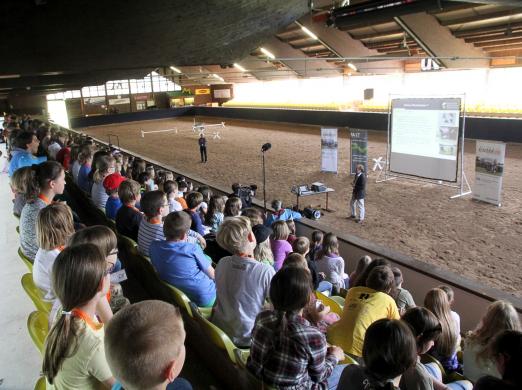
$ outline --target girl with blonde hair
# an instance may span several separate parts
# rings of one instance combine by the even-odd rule
[[[457,331],[457,327],[451,313],[450,303],[447,295],[442,289],[434,288],[428,292],[424,300],[424,306],[434,314],[440,322],[442,330],[441,334],[430,353],[441,362],[444,369],[448,372],[461,371],[462,369],[458,361],[456,352],[460,341],[460,336]]]
[[[332,233],[328,233],[324,236],[321,250],[317,253],[316,257],[317,271],[325,274],[325,280],[331,283],[338,292],[340,288],[348,288],[348,276],[345,272],[345,263],[343,258],[339,254],[339,247],[337,237]]]
[[[481,377],[487,375],[493,376],[497,378],[501,378],[494,361],[494,357],[490,353],[490,345],[495,336],[505,330],[521,331],[522,329],[518,314],[512,304],[506,301],[497,301],[492,303],[488,306],[487,311],[476,328],[468,334],[465,340],[465,345],[463,353],[464,369],[464,375],[471,380],[475,382]]]
[[[96,309],[99,303],[104,300],[110,285],[109,266],[103,253],[94,244],[84,244],[64,249],[55,260],[52,270],[52,283],[54,291],[62,305],[62,309],[56,322],[51,329],[46,340],[42,370],[47,382],[55,389],[98,389],[102,387],[109,389],[115,382],[105,357],[104,348],[104,330],[103,323],[99,322],[96,315]]]
[[[38,246],[39,248],[36,254],[33,269],[33,279],[35,284],[42,292],[46,301],[53,302],[56,298],[53,292],[51,281],[51,276],[52,268],[56,258],[64,248],[69,238],[74,232],[74,227],[72,211],[65,203],[54,203],[45,207],[39,212],[36,223],[36,231]]]
[[[14,194],[13,213],[16,217],[20,218],[21,213],[27,199],[26,195],[28,190],[27,183],[30,182],[32,175],[32,171],[31,166],[26,166],[16,170],[11,177],[10,185],[12,190]]]
[[[287,221],[276,221],[271,225],[273,232],[272,234],[271,247],[274,258],[274,268],[277,272],[281,268],[285,259],[293,250],[291,244],[287,241],[290,231],[286,222]]]
[[[103,180],[110,174],[115,173],[115,160],[113,156],[109,155],[103,155],[98,158],[95,171],[93,175],[93,184],[91,190],[91,198],[94,204],[99,208],[105,211],[105,207],[108,197],[109,197],[103,185]]]

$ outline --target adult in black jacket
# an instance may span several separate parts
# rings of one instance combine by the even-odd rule
[[[353,188],[352,197],[350,202],[351,208],[351,214],[350,218],[355,218],[358,223],[363,223],[365,216],[365,206],[364,201],[365,195],[366,181],[366,177],[364,171],[364,165],[358,164],[356,170],[356,174],[353,183]],[[359,216],[357,219],[357,208],[359,212]]]

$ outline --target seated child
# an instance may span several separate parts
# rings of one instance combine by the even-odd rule
[[[177,182],[170,180],[165,182],[163,185],[163,190],[167,196],[168,201],[169,205],[169,212],[182,211],[183,209],[182,205],[176,199],[178,196],[178,186]]]
[[[322,249],[322,244],[324,235],[323,232],[318,230],[314,230],[312,233],[311,240],[309,256],[310,260],[315,261],[317,256],[316,256],[318,252]]]
[[[184,181],[183,180],[178,182],[178,196],[174,199],[179,202],[183,208],[183,209],[187,209],[189,207],[188,206],[184,197],[185,193],[189,192],[188,191],[188,184]]]
[[[78,172],[77,184],[83,191],[90,194],[91,183],[89,177],[91,171],[91,167],[93,160],[93,154],[91,149],[86,149],[82,152],[81,152],[79,156],[80,168]]]
[[[272,233],[271,246],[272,252],[274,256],[274,269],[277,271],[282,267],[284,259],[292,252],[292,247],[288,241],[287,241],[290,231],[285,221],[277,221],[272,224],[273,235]]]
[[[357,263],[355,270],[351,273],[350,272],[349,278],[352,287],[355,287],[355,283],[360,276],[361,275],[362,275],[366,268],[372,261],[371,257],[366,255],[360,258]]]
[[[452,317],[456,325],[456,330],[459,335],[459,340],[460,338],[460,322],[461,324],[460,315],[456,312],[452,310],[451,309],[452,305],[453,307],[454,299],[454,292],[452,288],[446,285],[441,285],[437,287],[445,292],[448,298],[449,303],[450,307],[450,311]],[[460,341],[459,344],[460,346]]]
[[[242,203],[241,199],[237,197],[231,197],[226,200],[224,211],[224,217],[232,217],[239,216],[241,215]]]
[[[497,334],[505,330],[509,330],[522,331],[522,327],[520,321],[518,313],[511,303],[504,301],[496,301],[489,305],[486,312],[475,329],[467,335],[463,352],[463,372],[466,377],[475,382],[482,376],[489,375],[494,377],[501,378],[492,355],[489,347],[491,342]]]
[[[190,228],[198,233],[203,236],[207,233],[206,232],[201,219],[200,215],[197,211],[198,207],[202,203],[203,197],[201,193],[197,192],[191,192],[186,196],[187,208],[184,212],[188,213],[191,218],[192,223]]]
[[[294,252],[303,255],[307,260],[307,267],[311,273],[313,285],[314,290],[321,292],[328,292],[328,296],[332,296],[332,291],[333,285],[329,282],[324,279],[324,273],[318,273],[317,268],[316,262],[308,259],[307,257],[309,253],[310,241],[305,237],[297,237],[292,246]]]
[[[100,209],[105,210],[105,206],[108,198],[108,196],[103,186],[103,182],[106,177],[111,174],[115,172],[115,162],[114,158],[110,155],[101,155],[97,160],[96,169],[93,175],[93,182],[91,190],[91,198],[94,204]]]
[[[65,248],[57,257],[52,268],[52,282],[53,290],[62,305],[62,309],[59,314],[46,339],[42,370],[48,384],[57,389],[76,389],[95,390],[101,387],[110,388],[115,382],[104,353],[104,324],[98,321],[96,309],[101,301],[106,301],[106,296],[109,290],[110,280],[108,270],[110,266],[101,250],[92,244],[83,244]]]
[[[141,222],[143,218],[143,215],[137,208],[135,204],[141,200],[140,184],[130,178],[119,185],[118,192],[118,196],[123,205],[118,210],[115,217],[116,226],[118,233],[137,241],[139,228]]]
[[[384,389],[388,390],[398,389],[401,376],[405,371],[414,365],[417,357],[416,350],[416,341],[408,325],[400,320],[380,319],[368,327],[362,350],[364,365],[349,364],[344,370],[339,381],[338,390],[360,390],[364,389],[373,390]]]
[[[13,207],[13,213],[16,217],[20,218],[22,210],[26,203],[27,185],[31,180],[32,170],[30,166],[26,166],[16,170],[11,177],[10,181],[11,189],[14,194]]]
[[[330,307],[323,304],[322,301],[317,298],[315,293],[312,290],[309,303],[305,308],[303,312],[303,318],[307,319],[309,322],[323,333],[326,334],[328,326],[336,322],[340,319],[339,315],[330,311]],[[293,252],[284,260],[283,267],[297,267],[305,269],[309,271],[305,257],[299,253]]]
[[[147,165],[145,172],[147,176],[146,177],[145,183],[146,191],[153,191],[158,190],[158,186],[155,183],[155,170],[153,166],[149,165],[148,167]]]
[[[294,242],[297,238],[295,232],[296,234],[296,228],[295,223],[293,219],[290,219],[286,221],[286,222],[290,232],[287,241],[291,244],[289,245],[293,245]]]
[[[415,365],[407,370],[403,375],[400,382],[400,388],[403,390],[445,390],[449,389],[454,390],[471,390],[472,386],[471,382],[467,381],[457,381],[444,384],[442,381],[442,374],[437,364],[433,363],[423,364],[420,360],[420,356],[428,352],[440,335],[442,328],[439,321],[434,314],[425,308],[419,307],[415,307],[406,311],[401,319],[408,324],[416,339],[417,353],[417,357]]]
[[[166,240],[151,242],[149,250],[151,261],[161,279],[184,292],[198,307],[212,307],[216,297],[216,290],[214,280],[214,270],[211,263],[197,244],[186,242],[187,234],[190,228],[191,219],[185,211],[171,213],[165,218],[163,229]]]
[[[103,182],[103,186],[108,196],[108,198],[105,207],[105,212],[107,217],[112,220],[115,220],[117,212],[122,205],[122,203],[118,195],[118,189],[121,184],[127,179],[118,172],[107,175]]]
[[[244,216],[250,219],[251,225],[251,226],[255,226],[259,224],[264,224],[264,221],[263,217],[264,215],[262,211],[254,207],[246,207],[248,208],[243,208],[241,211],[241,216]]]
[[[416,305],[410,292],[402,287],[403,280],[402,273],[400,269],[396,267],[392,267],[392,271],[394,275],[395,283],[395,291],[394,298],[397,304],[398,310],[399,308],[399,313],[403,313],[407,310],[416,306]]]
[[[317,254],[316,257],[317,270],[325,274],[325,279],[333,285],[335,290],[338,291],[342,288],[348,288],[348,276],[345,272],[345,263],[343,258],[339,254],[338,241],[336,236],[332,233],[327,233],[324,238],[322,248]]]
[[[522,332],[511,330],[505,330],[493,339],[491,345],[491,355],[495,357],[496,363],[498,370],[501,375],[501,379],[490,376],[486,376],[479,379],[475,385],[474,390],[514,390],[522,388],[522,374],[520,368],[522,365]]]
[[[132,390],[154,389],[161,390],[191,390],[192,386],[184,379],[178,377],[185,361],[185,332],[182,318],[177,308],[170,304],[155,300],[148,300],[127,306],[117,313],[107,326],[104,343],[107,362],[118,383],[113,386],[113,390]]]
[[[248,347],[250,343],[250,337],[256,316],[262,309],[268,294],[271,279],[275,273],[274,268],[256,261],[253,254],[256,243],[255,238],[250,226],[250,221],[244,217],[232,217],[224,220],[217,234],[217,240],[220,245],[234,255],[222,258],[217,265],[215,273],[217,296],[211,320],[228,335],[237,346]]]
[[[253,226],[252,230],[256,239],[256,246],[254,250],[254,258],[260,262],[268,265],[273,266],[274,262],[274,259],[269,240],[270,236],[273,232],[272,229],[267,227],[262,224],[258,224]]]
[[[442,327],[442,332],[435,345],[429,353],[439,360],[445,370],[449,373],[455,371],[461,372],[462,368],[457,358],[457,349],[460,344],[460,335],[457,329],[457,325],[452,316],[449,302],[447,294],[442,290],[438,288],[434,288],[428,292],[424,300],[424,306],[436,316],[440,322]]]
[[[208,210],[205,216],[205,224],[210,227],[210,232],[216,234],[220,225],[223,221],[224,217],[225,197],[217,195],[211,197]]]
[[[158,240],[164,240],[165,238],[163,231],[163,218],[169,214],[169,206],[165,195],[161,190],[146,192],[142,197],[140,202],[142,211],[145,215],[140,224],[138,234],[138,249],[141,254],[145,256],[149,256],[149,249],[151,242]]]
[[[264,382],[278,388],[307,389],[335,389],[340,375],[344,367],[336,364],[344,358],[344,352],[338,347],[334,346],[328,347],[325,336],[302,316],[303,311],[309,303],[312,292],[310,275],[307,270],[297,267],[285,267],[276,273],[270,284],[270,301],[273,305],[274,309],[263,311],[257,315],[252,333],[252,344],[247,364],[247,369]]]
[[[401,319],[394,300],[389,294],[394,286],[394,280],[392,270],[387,266],[378,266],[373,269],[368,278],[367,283],[367,287],[354,287],[349,289],[346,297],[343,312],[340,321],[333,325],[328,332],[330,342],[340,346],[347,353],[357,359],[363,356],[363,345],[368,327],[377,320],[385,318],[390,319]]]
[[[56,298],[52,290],[51,279],[52,268],[57,256],[64,248],[70,236],[75,233],[72,213],[71,209],[64,203],[53,203],[43,208],[38,215],[36,225],[37,239],[39,248],[36,254],[32,275],[35,285],[42,291],[44,301],[53,302]],[[15,172],[15,174],[19,171],[25,168],[21,168]]]

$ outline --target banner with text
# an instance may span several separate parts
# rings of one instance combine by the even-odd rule
[[[326,172],[332,172],[337,173],[338,159],[338,128],[321,128],[321,171]]]
[[[356,129],[350,129],[351,136],[350,141],[350,174],[356,174],[356,167],[360,164],[364,166],[364,171],[368,172],[367,168],[368,166],[368,134],[366,130]]]
[[[476,141],[476,148],[475,177],[475,182],[473,190],[473,198],[479,200],[500,206],[501,201],[502,178],[504,169],[505,147],[504,143],[481,141]]]

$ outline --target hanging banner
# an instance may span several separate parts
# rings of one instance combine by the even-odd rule
[[[501,206],[501,201],[502,177],[503,176],[505,152],[505,144],[496,142],[478,141],[476,143],[475,183],[473,190],[473,198],[479,200]]]
[[[111,105],[129,104],[130,104],[130,98],[115,98],[113,99],[109,99],[108,101],[110,106]]]
[[[350,141],[350,174],[352,175],[356,173],[356,169],[357,165],[362,164],[364,167],[364,172],[368,172],[368,133],[366,130],[356,129],[350,129],[351,136]]]
[[[338,145],[338,128],[321,128],[321,171],[326,172],[332,172],[337,173]]]

